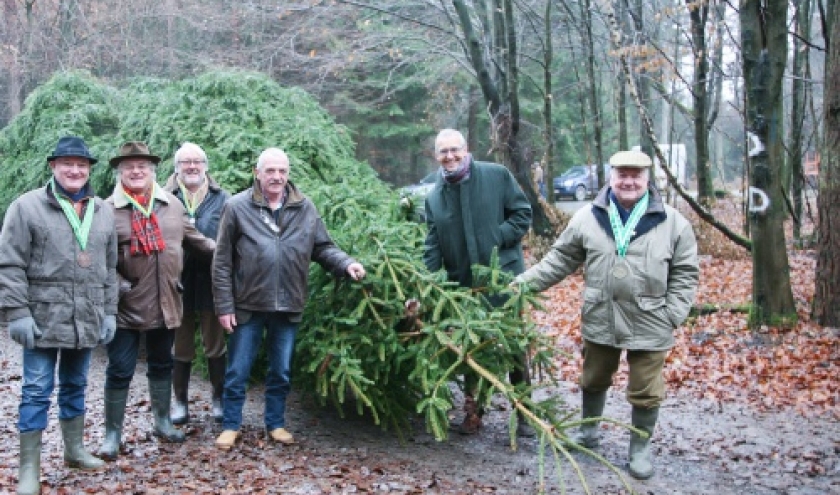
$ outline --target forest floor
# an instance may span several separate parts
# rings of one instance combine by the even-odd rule
[[[677,342],[666,363],[668,393],[653,440],[656,474],[648,481],[631,480],[626,471],[628,432],[617,425],[602,423],[600,453],[615,469],[577,452],[571,455],[586,481],[584,486],[566,458],[556,463],[549,453],[542,464],[538,439],[521,439],[512,450],[507,425],[509,406],[497,399],[478,435],[465,437],[453,432],[446,441],[436,442],[419,419],[405,441],[351,411],[343,418],[334,410],[317,407],[296,390],[288,403],[287,426],[296,435],[296,445],[282,446],[267,442],[262,431],[262,388],[251,389],[246,403],[242,441],[230,452],[218,452],[213,443],[221,429],[208,417],[209,384],[195,375],[190,392],[193,420],[186,428],[187,442],[176,445],[159,443],[152,435],[144,362],[139,362],[127,409],[122,456],[99,472],[82,472],[64,468],[55,404],[45,433],[42,460],[42,494],[308,494],[351,493],[530,494],[539,492],[581,494],[767,494],[818,495],[840,492],[840,329],[820,327],[809,321],[807,308],[813,294],[815,261],[813,251],[790,251],[791,281],[801,321],[792,329],[747,330],[746,317],[737,308],[750,300],[751,262],[743,257],[701,257],[701,281],[696,303],[719,311],[691,318],[676,333]],[[583,281],[579,273],[546,292],[545,311],[533,313],[535,320],[565,354],[559,354],[553,380],[538,391],[538,397],[559,396],[572,416],[579,405],[579,307]],[[0,494],[14,493],[18,468],[17,411],[20,389],[20,350],[3,331],[0,346]],[[100,347],[94,351],[89,382],[86,444],[94,451],[102,441],[105,351]],[[625,423],[629,421],[629,406],[623,397],[627,369],[622,366],[610,391],[605,415]],[[453,423],[459,422],[459,411],[452,410]]]

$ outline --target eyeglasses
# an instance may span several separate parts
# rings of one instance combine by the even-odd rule
[[[197,159],[199,160],[180,160],[179,159],[178,164],[182,166],[197,165],[201,165],[205,163],[205,160]]]
[[[437,154],[440,156],[446,156],[450,154],[455,154],[459,152],[463,149],[463,145],[458,147],[454,147],[442,149],[437,150]]]

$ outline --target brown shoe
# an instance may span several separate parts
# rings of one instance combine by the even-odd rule
[[[224,430],[219,436],[215,442],[216,447],[222,450],[228,451],[232,449],[238,439],[240,435],[239,431],[231,430]]]
[[[274,441],[284,444],[294,444],[295,442],[293,435],[283,428],[277,428],[268,432],[269,437]]]

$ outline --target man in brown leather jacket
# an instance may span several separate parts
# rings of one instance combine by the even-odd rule
[[[213,288],[215,304],[220,323],[230,335],[223,404],[223,430],[215,445],[222,450],[231,449],[239,436],[247,382],[258,350],[264,346],[270,363],[265,385],[265,426],[270,440],[285,444],[294,443],[294,438],[285,428],[285,404],[291,385],[291,366],[296,333],[306,301],[309,266],[313,260],[337,276],[348,276],[357,281],[365,276],[365,268],[334,244],[312,201],[303,195],[289,179],[290,167],[288,156],[280,149],[268,148],[258,158],[254,186],[232,197],[225,206],[218,234],[218,249],[213,261]]]
[[[114,460],[119,452],[126,401],[136,365],[140,338],[144,336],[146,340],[149,391],[154,419],[154,435],[167,442],[183,442],[184,434],[172,425],[170,418],[173,330],[181,325],[183,311],[180,290],[180,279],[183,263],[183,243],[198,254],[210,258],[215,248],[215,242],[202,236],[189,221],[184,207],[178,199],[155,183],[155,169],[161,158],[152,154],[143,142],[125,142],[117,156],[110,160],[111,166],[116,168],[118,180],[114,192],[106,201],[113,207],[118,240],[118,256],[117,271],[120,287],[116,335],[109,345],[105,389],[105,436],[99,454],[107,460]]]

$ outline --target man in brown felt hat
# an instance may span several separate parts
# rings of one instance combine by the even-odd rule
[[[115,337],[108,347],[105,389],[105,437],[99,453],[104,459],[113,460],[119,453],[125,409],[130,385],[135,371],[141,335],[146,339],[149,393],[154,420],[153,434],[166,442],[184,442],[184,433],[172,425],[170,411],[173,359],[172,350],[174,329],[180,327],[183,313],[179,282],[184,256],[182,245],[186,245],[196,255],[211,259],[216,242],[203,236],[188,219],[184,206],[178,199],[156,184],[156,167],[161,158],[150,152],[146,144],[137,140],[122,145],[117,156],[111,158],[110,165],[116,169],[117,179],[114,193],[106,200],[113,208],[119,248],[117,267],[120,294]]]
[[[696,240],[690,223],[677,211],[664,203],[658,191],[650,182],[651,158],[638,151],[620,151],[610,158],[610,180],[589,206],[578,211],[542,261],[516,278],[514,282],[542,291],[558,283],[584,265],[585,287],[582,312],[583,368],[580,380],[583,420],[588,419],[570,439],[577,444],[590,449],[599,446],[598,418],[602,416],[612,378],[619,366],[622,351],[626,350],[629,374],[626,396],[632,407],[631,419],[633,427],[646,433],[645,437],[632,431],[629,448],[629,472],[634,478],[647,479],[655,473],[649,443],[666,393],[662,370],[668,351],[674,344],[673,332],[685,319],[692,305],[699,277]]]
[[[23,361],[22,383],[18,425],[20,444],[18,494],[36,494],[40,492],[40,463],[42,432],[47,427],[49,407],[57,368],[59,418],[64,444],[64,462],[69,467],[92,470],[105,465],[84,448],[85,391],[92,347],[111,341],[116,328],[117,292],[115,269],[117,257],[117,241],[112,210],[94,192],[89,182],[91,167],[98,161],[91,154],[83,139],[73,136],[60,137],[53,154],[46,158],[53,174],[46,186],[25,193],[9,205],[0,239],[0,313],[8,325],[11,338],[22,346]]]

